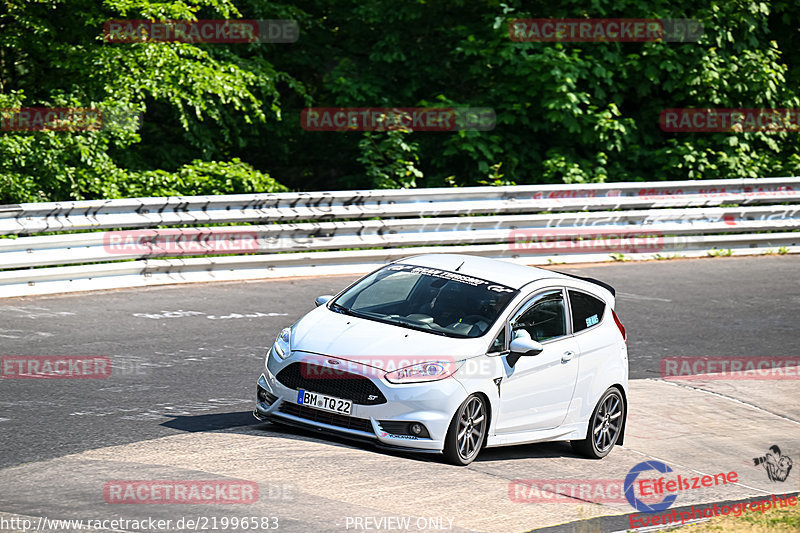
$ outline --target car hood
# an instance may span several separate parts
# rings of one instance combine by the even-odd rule
[[[307,314],[293,328],[292,351],[301,351],[337,357],[344,359],[362,359],[376,357],[413,357],[416,361],[437,360],[442,358],[459,360],[485,353],[487,341],[485,337],[470,339],[451,338],[334,312],[322,306]]]

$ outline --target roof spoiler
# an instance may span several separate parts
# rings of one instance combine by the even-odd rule
[[[602,287],[606,289],[615,297],[615,289],[609,284],[599,280],[592,278],[579,276],[563,272],[553,271],[553,272],[577,279],[589,282],[597,285]]]

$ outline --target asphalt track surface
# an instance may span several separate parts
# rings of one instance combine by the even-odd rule
[[[114,369],[110,378],[97,380],[63,380],[5,379],[0,381],[0,469],[27,466],[72,454],[193,433],[281,436],[302,443],[322,441],[346,452],[351,445],[305,432],[259,423],[252,418],[255,382],[262,369],[265,351],[279,331],[313,308],[316,295],[336,293],[357,276],[175,286],[0,300],[0,355],[108,356]],[[797,315],[800,310],[800,256],[771,256],[556,266],[552,269],[602,279],[617,289],[617,310],[628,331],[631,379],[658,378],[662,356],[800,356]],[[491,474],[491,465],[520,457],[519,447],[489,450],[474,463]],[[43,512],[34,495],[0,511],[39,516]],[[412,460],[357,445],[353,449],[394,460]],[[562,445],[541,444],[524,447],[546,455]],[[55,474],[42,483],[59,483]],[[8,501],[4,489],[0,487],[0,501]]]

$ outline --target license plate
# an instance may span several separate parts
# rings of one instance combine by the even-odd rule
[[[302,390],[298,391],[297,403],[300,405],[305,405],[326,411],[339,414],[350,415],[352,408],[352,401],[342,399]]]

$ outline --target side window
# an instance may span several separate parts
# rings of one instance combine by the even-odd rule
[[[489,349],[488,353],[495,353],[504,351],[505,347],[505,328],[503,328],[494,340],[491,345]]]
[[[573,332],[576,333],[593,326],[602,320],[606,304],[602,301],[585,293],[571,290],[569,290],[569,295],[572,314],[573,328]]]
[[[562,290],[554,290],[546,292],[535,297],[532,305],[522,312],[512,323],[512,330],[524,329],[530,334],[531,338],[540,342],[566,335],[566,314]]]

